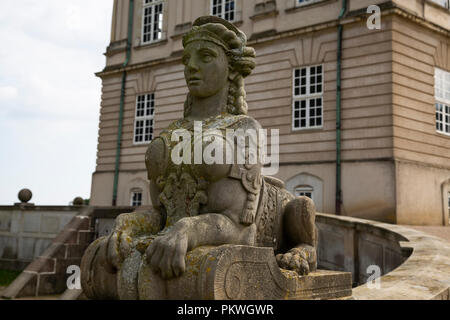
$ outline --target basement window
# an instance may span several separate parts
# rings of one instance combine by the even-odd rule
[[[143,196],[142,190],[139,189],[137,190],[132,191],[131,196],[131,206],[133,207],[137,207],[142,205],[142,194]]]
[[[301,187],[297,187],[295,190],[295,196],[300,197],[307,197],[311,199],[313,199],[314,190],[313,189],[311,186],[303,186]]]
[[[448,192],[448,213],[449,223],[450,221],[450,192]]]

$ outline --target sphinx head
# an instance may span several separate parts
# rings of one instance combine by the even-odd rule
[[[247,41],[245,34],[227,21],[217,17],[207,16],[196,20],[191,31],[184,36],[183,41],[184,50],[183,61],[185,68],[185,76],[189,91],[188,97],[185,106],[185,117],[190,114],[192,107],[192,96],[203,98],[214,95],[228,84],[228,91],[227,112],[231,114],[246,114],[248,108],[245,101],[244,78],[248,76],[255,67],[255,52],[253,48],[245,46]]]

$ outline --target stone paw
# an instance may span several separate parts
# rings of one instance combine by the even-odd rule
[[[302,250],[294,249],[284,254],[279,254],[275,257],[280,268],[294,271],[298,274],[302,276],[304,275],[308,275],[310,271],[307,254]]]

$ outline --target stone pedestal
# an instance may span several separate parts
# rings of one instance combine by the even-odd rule
[[[186,260],[187,271],[181,277],[164,282],[158,275],[154,274],[143,260],[141,254],[137,251],[124,262],[122,270],[118,274],[117,288],[120,299],[132,299],[151,300],[155,299],[198,300],[279,300],[340,299],[351,298],[352,292],[352,285],[351,273],[321,270],[306,276],[299,276],[294,272],[281,269],[277,265],[272,248],[264,248],[230,245],[226,245],[218,247],[200,247],[188,253]]]

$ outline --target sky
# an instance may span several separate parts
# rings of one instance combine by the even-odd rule
[[[33,193],[32,203],[39,205],[68,205],[75,197],[90,198],[91,175],[95,169],[101,90],[101,80],[93,74],[106,66],[104,53],[109,43],[113,0],[0,0],[0,7],[0,205],[11,205],[18,201],[17,194],[23,188],[29,188]]]

